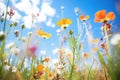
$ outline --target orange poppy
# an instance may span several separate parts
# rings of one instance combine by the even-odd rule
[[[40,65],[38,65],[37,69],[39,72],[44,71],[44,67],[41,63]]]
[[[48,57],[44,59],[44,62],[49,62],[50,60],[50,58]]]
[[[104,22],[112,20],[116,19],[115,18],[115,14],[113,12],[109,12],[107,15],[106,10],[101,10],[97,12],[96,12],[94,21],[97,22]]]
[[[80,19],[81,21],[85,21],[89,19],[90,16],[86,15],[88,16],[80,15]]]
[[[66,27],[70,27],[68,26],[72,24],[72,20],[65,18],[62,19],[57,22],[57,25],[63,29],[68,28]]]

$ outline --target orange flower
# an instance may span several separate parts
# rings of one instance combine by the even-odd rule
[[[101,10],[97,12],[96,12],[94,21],[97,22],[104,22],[112,20],[116,19],[115,18],[115,14],[112,12],[108,12],[110,13],[106,14],[106,10]]]
[[[89,55],[86,53],[82,53],[83,58],[88,58]]]
[[[50,79],[52,76],[53,78],[53,73],[51,71],[49,74]]]
[[[86,15],[88,16],[80,15],[80,19],[81,21],[85,21],[89,19],[90,16]]]
[[[38,65],[37,69],[39,72],[44,71],[44,67],[41,63],[40,65]]]
[[[45,57],[44,62],[49,62],[50,60],[49,56],[48,58],[46,58]]]
[[[105,49],[106,51],[107,47],[105,43],[101,43],[101,45],[100,45],[102,49]]]
[[[66,27],[70,27],[68,26],[72,24],[72,20],[65,18],[62,19],[57,22],[57,25],[63,29],[68,28]]]

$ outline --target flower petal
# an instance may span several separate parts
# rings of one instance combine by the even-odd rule
[[[80,20],[83,20],[85,18],[84,15],[80,15]]]
[[[106,17],[107,20],[114,20],[115,18],[115,14],[113,12],[109,12]]]
[[[106,16],[106,10],[102,10],[98,11],[95,15],[95,17],[97,17],[99,19],[104,19]]]

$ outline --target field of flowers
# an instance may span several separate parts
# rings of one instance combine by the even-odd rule
[[[58,34],[57,33],[58,36],[56,40],[59,40],[58,43],[57,58],[53,65],[51,62],[53,57],[49,56],[43,56],[44,52],[39,57],[38,54],[41,48],[39,48],[42,42],[40,41],[49,40],[53,36],[52,34],[39,27],[32,28],[33,30],[27,33],[25,38],[23,35],[24,33],[27,29],[25,25],[26,24],[20,24],[16,21],[11,21],[12,17],[16,14],[15,9],[9,5],[10,1],[11,0],[6,0],[6,8],[5,12],[2,12],[0,7],[0,80],[120,80],[120,32],[114,33],[112,30],[113,25],[112,24],[113,22],[116,18],[117,17],[113,11],[102,10],[98,10],[97,12],[93,14],[94,18],[93,19],[95,23],[101,24],[101,26],[98,26],[100,29],[102,37],[94,38],[93,35],[90,30],[91,26],[87,21],[91,18],[89,14],[87,15],[79,14],[79,10],[80,9],[76,8],[74,10],[77,20],[76,19],[77,25],[76,30],[77,28],[78,33],[76,34],[74,30],[68,29],[68,28],[72,26],[73,22],[71,18],[66,18],[63,14],[65,10],[64,6],[61,6],[61,11],[62,15],[56,23],[56,26],[59,27]],[[32,23],[33,24],[41,14],[37,13],[38,14],[32,14],[30,19]],[[70,50],[65,50],[64,46],[68,46]],[[8,39],[9,40],[13,41],[11,43],[7,43]],[[10,38],[11,36],[15,36],[15,38]],[[19,30],[14,30],[17,29]]]

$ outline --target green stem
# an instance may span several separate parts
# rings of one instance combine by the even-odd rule
[[[74,68],[74,64],[75,60],[74,62],[75,55],[74,57],[75,53],[75,48],[73,48],[73,58],[71,68],[70,77],[69,75],[69,80],[72,80],[72,77]]]
[[[108,80],[107,75],[105,68],[106,67],[103,67],[105,75],[105,79]]]
[[[88,75],[88,79],[86,80],[89,80],[89,76],[94,63],[94,59],[93,58],[93,62],[89,70]]]

